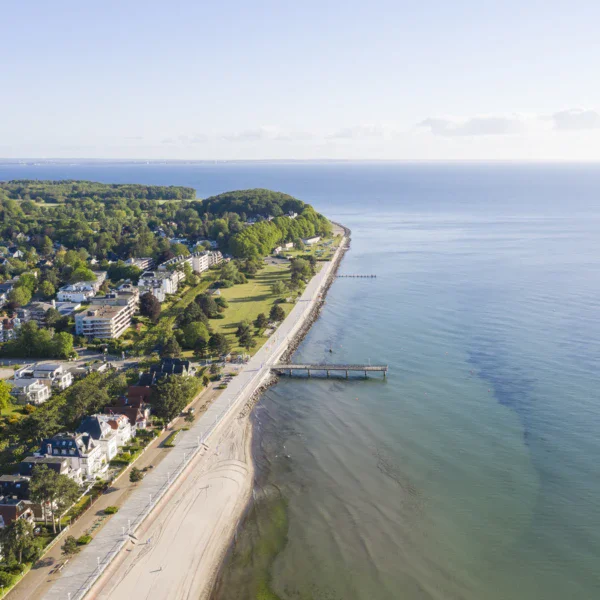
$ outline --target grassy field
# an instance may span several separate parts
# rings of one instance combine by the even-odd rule
[[[311,246],[307,246],[303,251],[292,249],[294,250],[285,250],[281,253],[286,256],[295,258],[300,257],[306,257],[310,255],[315,255],[318,260],[330,260],[332,257],[341,240],[341,236],[338,235],[333,238],[327,238]]]
[[[254,279],[249,279],[246,284],[241,284],[221,290],[221,296],[227,300],[229,307],[224,311],[225,319],[211,319],[211,325],[215,332],[224,333],[230,339],[234,351],[247,352],[240,348],[237,342],[235,332],[239,323],[245,320],[253,322],[261,312],[268,316],[271,307],[277,298],[271,293],[271,285],[277,281],[288,281],[290,276],[288,265],[277,266],[268,266],[258,273]],[[261,336],[256,338],[257,344],[249,353],[254,354],[267,339]],[[292,309],[292,304],[283,303],[281,305],[287,315]]]

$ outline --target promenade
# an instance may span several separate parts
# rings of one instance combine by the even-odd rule
[[[344,238],[331,262],[324,263],[321,269],[308,284],[303,294],[288,316],[269,340],[250,360],[203,415],[199,417],[189,430],[180,432],[176,445],[155,469],[149,472],[117,514],[113,516],[92,541],[78,556],[69,563],[45,597],[49,599],[74,600],[84,597],[111,562],[125,546],[136,542],[136,531],[165,496],[159,510],[167,512],[173,508],[178,494],[169,494],[177,478],[183,473],[191,482],[201,470],[207,454],[215,455],[210,447],[217,433],[223,434],[255,391],[269,377],[272,366],[276,363],[320,299],[335,262],[344,246]],[[163,583],[168,589],[177,590],[177,581],[168,581],[163,576]],[[224,494],[235,494],[235,488],[228,488]],[[229,499],[225,497],[221,499],[224,507]],[[201,556],[209,550],[204,548],[199,550]]]

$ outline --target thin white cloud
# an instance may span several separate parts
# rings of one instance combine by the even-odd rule
[[[524,118],[517,115],[511,116],[480,116],[463,119],[455,118],[429,118],[420,122],[417,126],[429,129],[432,134],[439,136],[450,137],[474,136],[513,135],[523,133],[526,128],[526,123]]]
[[[257,128],[245,130],[237,132],[222,134],[221,138],[228,141],[237,142],[277,141],[298,141],[302,140],[313,139],[314,135],[312,133],[300,131],[292,131],[286,130],[273,126],[262,126]]]
[[[392,137],[398,133],[395,128],[378,124],[363,124],[337,130],[327,136],[328,139],[343,139],[350,140],[374,138]]]
[[[572,109],[556,112],[550,117],[554,124],[554,129],[561,131],[577,131],[595,129],[600,128],[600,114],[594,110]]]

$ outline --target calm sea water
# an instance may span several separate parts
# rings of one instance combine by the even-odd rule
[[[191,185],[203,196],[237,188],[268,187],[296,195],[352,229],[352,244],[340,272],[377,274],[377,280],[339,279],[331,289],[322,316],[296,354],[296,360],[389,363],[388,380],[283,380],[265,394],[255,411],[254,451],[258,466],[255,499],[228,560],[216,596],[220,599],[464,599],[468,600],[593,599],[600,596],[600,166],[567,165],[403,164],[285,164],[0,166],[0,177],[83,178],[104,181]]]

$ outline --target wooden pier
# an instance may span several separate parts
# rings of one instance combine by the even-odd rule
[[[388,369],[388,365],[338,364],[316,363],[318,364],[278,364],[271,367],[272,370],[280,374],[287,374],[290,376],[298,372],[306,372],[309,378],[313,372],[325,372],[328,378],[331,372],[340,372],[344,373],[347,380],[350,372],[364,372],[364,377],[367,378],[369,372],[381,372],[386,379]]]
[[[373,274],[342,274],[335,277],[340,278],[376,278],[377,276]]]

